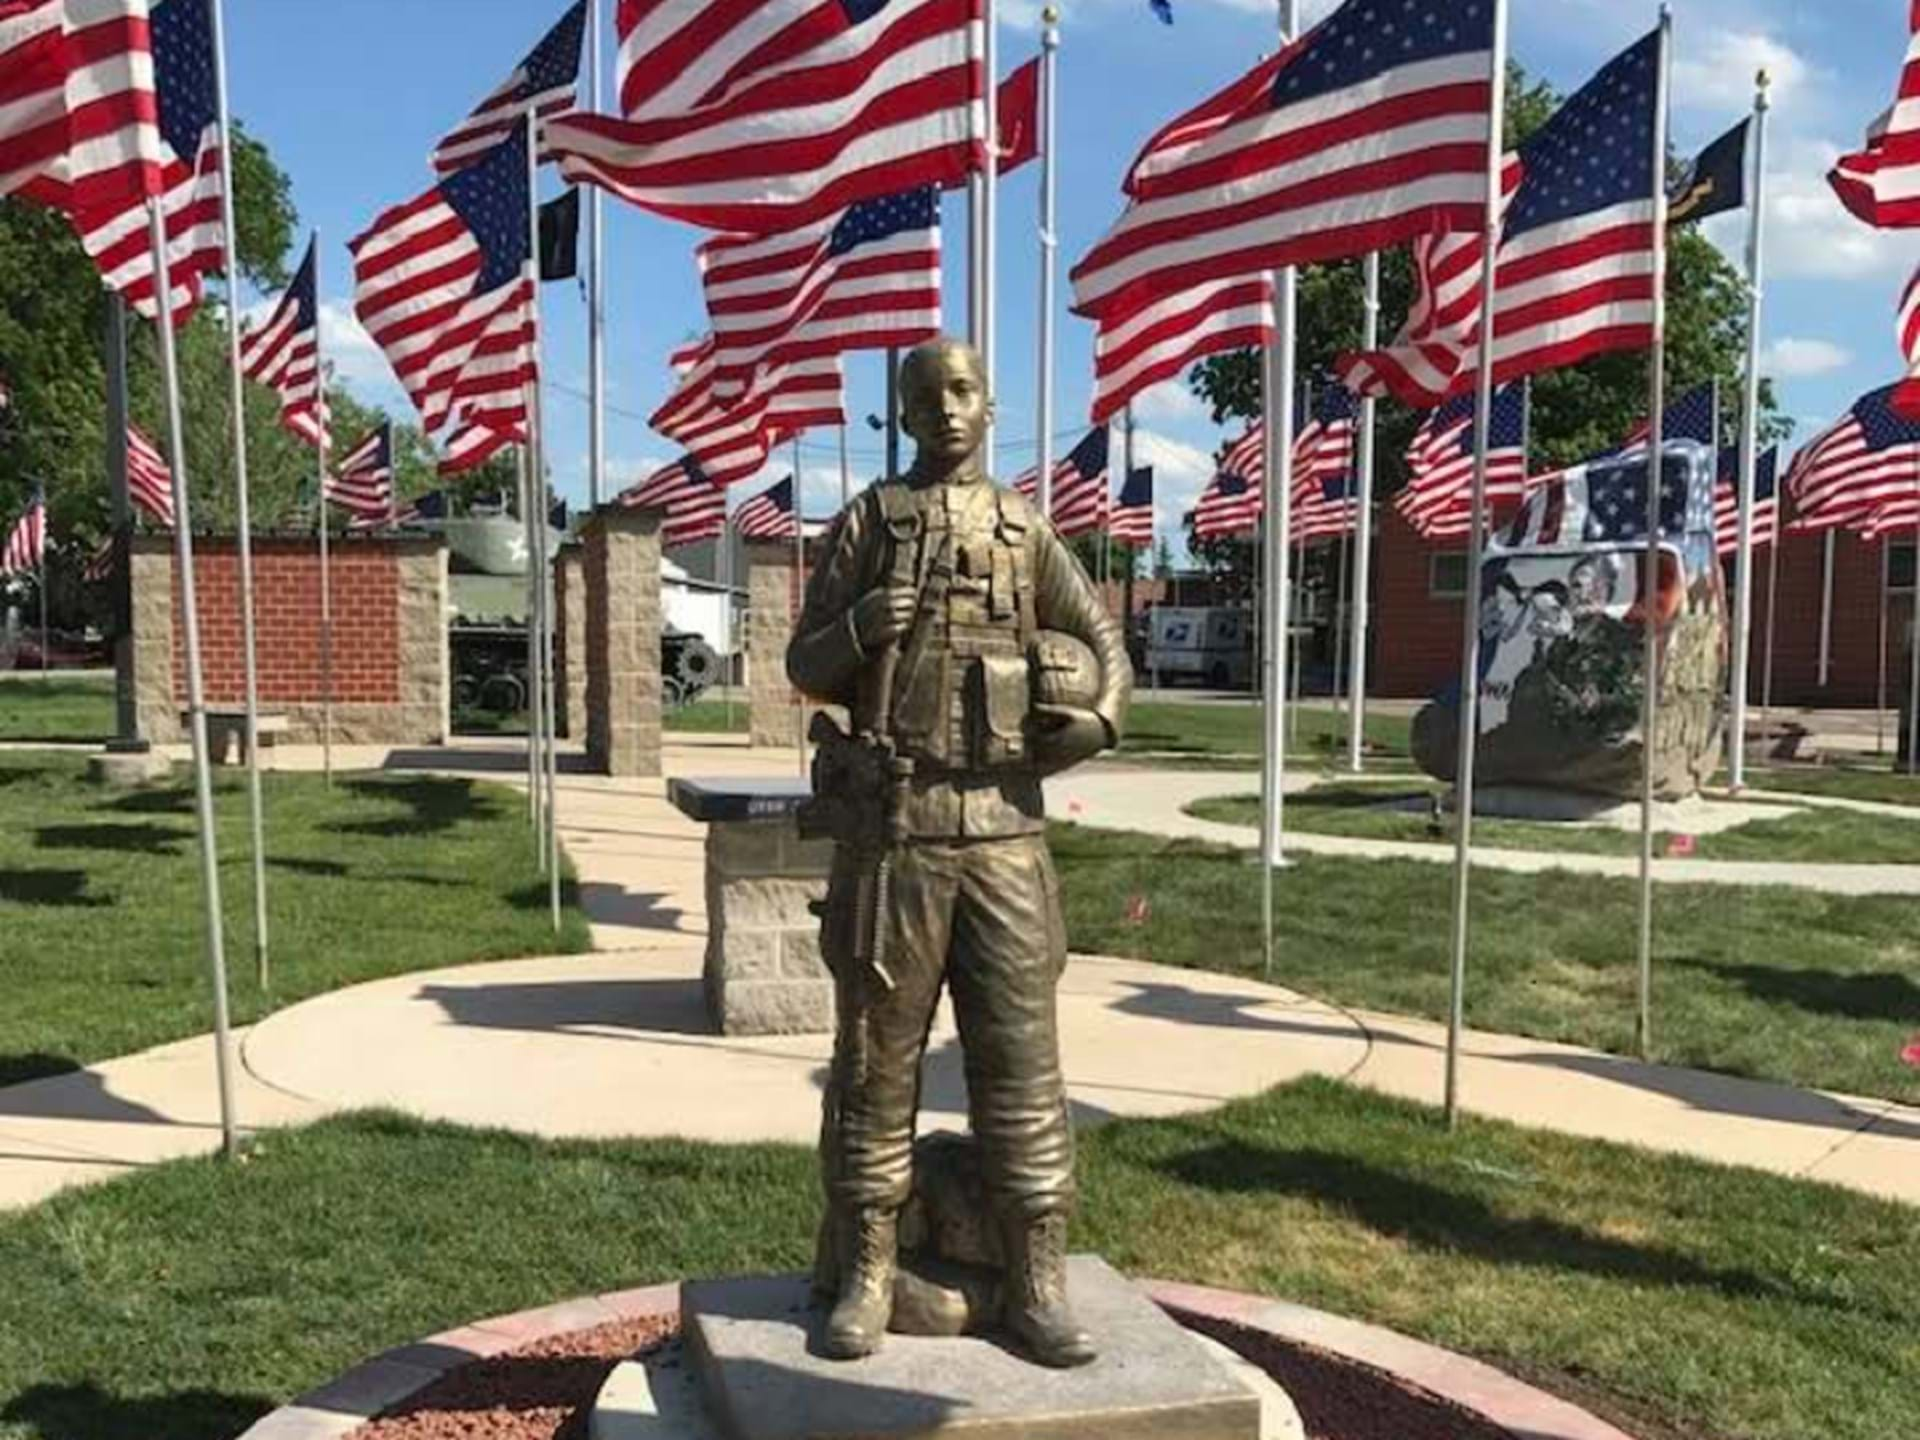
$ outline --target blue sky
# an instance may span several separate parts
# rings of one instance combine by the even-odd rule
[[[1861,227],[1830,198],[1823,173],[1891,98],[1906,39],[1904,0],[1677,0],[1674,143],[1688,150],[1718,135],[1750,106],[1754,70],[1764,63],[1776,79],[1769,168],[1767,367],[1804,438],[1860,393],[1899,373],[1891,309],[1920,252],[1920,238]],[[561,0],[262,0],[227,5],[234,113],[272,146],[291,178],[303,225],[320,228],[330,357],[362,396],[410,414],[379,354],[351,319],[348,241],[386,205],[418,194],[430,181],[424,158],[435,140],[494,86],[564,8]],[[1059,149],[1062,276],[1056,422],[1062,452],[1084,418],[1091,377],[1091,327],[1064,312],[1064,271],[1117,213],[1119,175],[1143,138],[1162,121],[1242,71],[1274,41],[1275,8],[1262,0],[1174,0],[1177,24],[1163,28],[1140,0],[1064,0]],[[643,418],[668,393],[667,352],[704,327],[691,251],[702,232],[608,202],[609,486],[617,491],[674,454]],[[1009,479],[1034,458],[1037,166],[1002,183],[998,474]],[[1566,91],[1655,21],[1654,6],[1607,0],[1512,0],[1515,58]],[[556,487],[575,502],[586,499],[585,317],[577,288],[544,287],[548,431]],[[1139,457],[1157,465],[1162,525],[1171,529],[1206,480],[1219,433],[1179,383],[1152,391],[1140,406]],[[809,513],[826,511],[838,498],[837,436],[815,434],[801,448]],[[999,0],[1003,70],[1035,51],[1039,0]],[[950,196],[946,222],[948,317],[956,329],[964,322],[964,210]],[[848,358],[850,414],[880,410],[883,379],[878,355]],[[857,483],[880,468],[879,438],[857,421],[850,437]],[[1710,234],[1737,258],[1745,236],[1744,216],[1711,221]],[[1332,5],[1306,0],[1309,21]]]

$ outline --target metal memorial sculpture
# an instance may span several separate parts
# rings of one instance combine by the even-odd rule
[[[1481,785],[1559,790],[1627,801],[1640,793],[1642,745],[1652,743],[1656,794],[1679,800],[1695,795],[1717,768],[1725,723],[1728,661],[1726,592],[1715,548],[1712,454],[1702,445],[1684,440],[1664,446],[1656,615],[1660,659],[1654,736],[1642,735],[1646,460],[1643,456],[1581,466],[1537,487],[1512,521],[1490,537],[1481,572],[1480,736],[1475,769]],[[1430,702],[1414,719],[1413,748],[1417,762],[1435,778],[1454,780],[1459,714],[1457,695]]]
[[[866,491],[836,520],[810,582],[787,662],[792,681],[809,696],[846,709],[849,727],[815,717],[814,797],[801,824],[836,841],[821,947],[836,980],[837,1036],[823,1107],[821,1158],[827,1205],[815,1275],[816,1291],[832,1304],[821,1344],[832,1357],[871,1355],[889,1328],[936,1332],[999,1321],[1032,1359],[1062,1367],[1095,1359],[1094,1341],[1075,1319],[1065,1291],[1067,1218],[1073,1199],[1073,1145],[1058,1046],[1055,989],[1067,956],[1058,882],[1045,841],[1041,779],[1116,744],[1133,683],[1122,636],[1080,564],[1025,498],[991,483],[981,450],[993,409],[975,352],[945,338],[917,347],[901,365],[902,422],[919,447],[910,472]],[[923,1054],[943,984],[951,992],[963,1044],[972,1138],[942,1137],[937,1154],[968,1153],[964,1164],[916,1167],[915,1123]],[[972,1172],[971,1226],[953,1226],[954,1172]],[[917,1268],[901,1266],[902,1214],[913,1200],[908,1237],[923,1243]],[[958,1230],[970,1232],[958,1251],[937,1243]]]

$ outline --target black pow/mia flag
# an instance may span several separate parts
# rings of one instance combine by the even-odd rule
[[[1701,151],[1669,193],[1669,224],[1695,222],[1713,215],[1742,208],[1746,202],[1747,148],[1751,119],[1744,120]]]
[[[540,273],[542,280],[549,282],[574,278],[578,273],[578,240],[580,213],[579,191],[574,187],[557,199],[542,205],[539,210]]]

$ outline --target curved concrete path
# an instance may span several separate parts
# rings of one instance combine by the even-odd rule
[[[1145,770],[1097,765],[1048,782],[1049,811],[1056,817],[1092,826],[1159,836],[1192,838],[1253,851],[1259,846],[1256,828],[1205,820],[1185,812],[1197,800],[1246,794],[1258,787],[1258,777],[1245,772]],[[1793,886],[1841,895],[1920,895],[1920,865],[1889,864],[1725,861],[1658,858],[1652,867],[1656,883]],[[1638,861],[1635,857],[1474,847],[1475,867],[1533,874],[1554,870],[1619,878],[1638,878]],[[1286,852],[1364,859],[1405,859],[1452,864],[1452,845],[1327,835],[1289,828],[1285,833]],[[1844,809],[1920,825],[1920,809],[1775,792],[1749,792],[1742,803],[1780,806],[1783,811],[1801,808]],[[1316,771],[1288,771],[1284,789],[1290,795],[1312,789],[1328,779]]]
[[[562,839],[578,870],[598,953],[469,966],[378,981],[291,1006],[241,1036],[240,1117],[249,1128],[302,1123],[339,1109],[379,1103],[450,1120],[566,1135],[813,1140],[826,1036],[740,1041],[707,1030],[697,985],[705,933],[702,831],[667,804],[662,780],[618,782],[570,773],[561,784]],[[1441,1095],[1444,1028],[1404,1017],[1350,1012],[1246,979],[1077,956],[1062,984],[1062,1044],[1079,1121],[1200,1110],[1307,1073],[1330,1075],[1431,1104]],[[1482,1115],[1819,1179],[1920,1203],[1920,1109],[1633,1062],[1573,1047],[1477,1032],[1469,1036],[1461,1082],[1464,1107]],[[61,1189],[218,1146],[211,1041],[205,1036],[0,1092],[0,1208],[30,1204]],[[1180,815],[1193,797],[1244,790],[1246,776],[1112,770],[1076,773],[1051,788],[1060,818],[1245,842],[1245,832]],[[522,772],[511,749],[483,745],[409,752],[335,750],[338,766],[493,774],[510,783]],[[793,753],[749,751],[728,737],[669,748],[672,774],[793,774]],[[928,1075],[927,1122],[957,1124],[965,1105],[950,1021],[943,1014]],[[1531,868],[1582,857],[1519,856]],[[305,764],[303,751],[283,750],[275,764]]]

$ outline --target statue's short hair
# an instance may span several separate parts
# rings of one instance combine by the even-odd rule
[[[955,337],[941,335],[913,347],[903,359],[900,369],[900,388],[903,397],[926,379],[929,368],[939,365],[946,355],[956,351],[965,355],[976,374],[984,378],[984,367],[978,352],[969,344]]]

